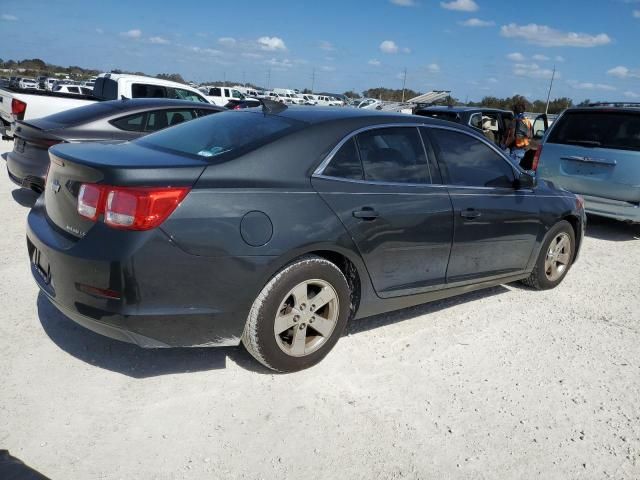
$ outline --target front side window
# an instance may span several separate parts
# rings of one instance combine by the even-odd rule
[[[192,91],[184,89],[178,88],[169,87],[167,90],[167,98],[178,99],[192,101],[208,103],[202,96]]]
[[[435,146],[437,150],[441,168],[444,172],[447,183],[458,186],[513,188],[514,171],[505,159],[484,143],[470,135],[441,129],[431,129],[431,134],[435,141]]]
[[[482,130],[482,114],[480,113],[474,113],[471,117],[469,123],[471,127]]]
[[[362,165],[354,138],[351,138],[338,150],[324,170],[323,175],[334,177],[358,180],[363,180],[364,177]]]
[[[364,172],[364,180],[397,183],[422,184],[431,182],[427,159],[418,130],[414,127],[394,127],[392,128],[381,128],[361,133],[357,137],[357,141]]]

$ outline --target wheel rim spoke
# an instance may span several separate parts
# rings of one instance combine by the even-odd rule
[[[557,261],[563,265],[567,265],[569,261],[569,254],[567,253],[562,253],[557,256]]]
[[[320,309],[335,298],[334,294],[325,286],[319,293],[309,300],[313,307],[316,311]]]
[[[563,232],[556,236],[550,244],[545,260],[545,274],[550,281],[556,281],[564,274],[570,262],[571,254],[571,242],[569,236]]]
[[[276,334],[280,334],[286,331],[290,328],[296,324],[294,318],[297,314],[296,310],[289,313],[277,316],[275,320],[274,331]]]
[[[297,309],[300,305],[308,303],[308,287],[307,283],[301,283],[292,290],[291,293],[294,298],[294,304]]]
[[[299,356],[304,355],[305,351],[306,343],[306,335],[307,329],[305,325],[304,327],[300,328],[295,328],[291,345],[290,349],[292,354]]]
[[[334,322],[328,319],[322,317],[316,316],[309,326],[314,330],[324,337],[328,337],[331,333],[334,327]]]

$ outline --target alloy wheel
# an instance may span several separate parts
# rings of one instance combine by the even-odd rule
[[[545,260],[545,275],[549,281],[557,281],[565,272],[569,265],[571,257],[571,241],[569,236],[567,233],[561,232],[554,238],[549,246]]]

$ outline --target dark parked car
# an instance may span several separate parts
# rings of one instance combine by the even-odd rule
[[[96,332],[145,347],[236,345],[242,341],[250,353],[268,368],[292,372],[318,363],[338,341],[349,319],[369,316],[517,280],[541,290],[559,285],[575,259],[584,235],[585,217],[580,197],[537,180],[516,166],[481,135],[465,127],[422,117],[354,109],[280,106],[220,113],[122,144],[57,145],[50,150],[51,164],[45,192],[28,215],[28,251],[35,280],[52,303],[73,320]]]
[[[224,110],[223,107],[197,102],[160,98],[156,99],[130,99],[99,102],[68,110],[45,117],[27,121],[19,121],[14,136],[14,150],[6,155],[8,172],[12,181],[22,187],[41,192],[44,186],[44,180],[49,163],[48,149],[53,145],[61,143],[96,142],[108,142],[132,140],[167,127],[189,120]]]
[[[260,107],[262,104],[260,100],[253,98],[245,98],[241,100],[236,100],[234,99],[229,101],[225,106],[226,109],[234,110],[238,110],[248,108],[253,108]]]

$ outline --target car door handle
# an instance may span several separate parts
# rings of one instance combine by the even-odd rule
[[[353,211],[352,213],[353,217],[367,221],[374,220],[380,216],[377,211],[370,207],[363,207],[362,209]]]
[[[589,157],[573,156],[564,156],[560,159],[564,160],[580,162],[584,163],[599,164],[612,166],[616,166],[617,163],[616,160],[596,158]]]
[[[471,208],[460,211],[460,215],[464,218],[469,219],[475,219],[481,216],[481,212],[477,210]]]

